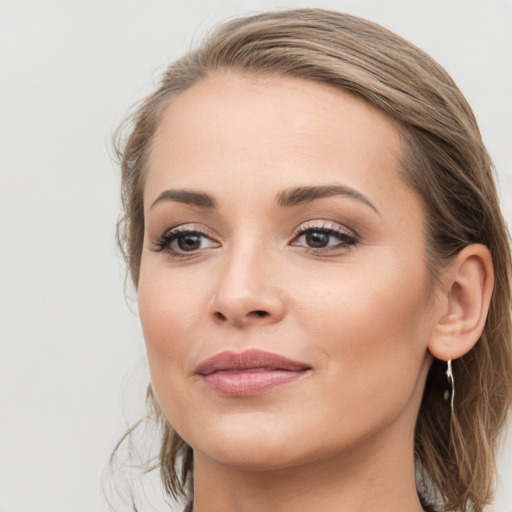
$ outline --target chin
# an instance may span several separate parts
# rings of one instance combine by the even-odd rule
[[[242,471],[267,472],[278,471],[300,466],[307,462],[307,457],[300,457],[295,450],[287,450],[286,447],[280,446],[276,449],[270,446],[263,446],[251,442],[251,446],[242,446],[233,444],[212,448],[208,447],[203,451],[199,449],[194,450],[195,457],[200,456],[206,457],[218,465],[235,470]]]
[[[208,429],[199,429],[194,432],[188,431],[183,433],[182,437],[193,449],[195,454],[209,459],[220,465],[229,466],[234,469],[260,471],[282,469],[300,464],[307,456],[302,452],[303,442],[303,435],[295,429],[285,428],[253,419],[245,418],[238,422],[231,418],[227,421],[220,422],[215,425],[211,421]]]

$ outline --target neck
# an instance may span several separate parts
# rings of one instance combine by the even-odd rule
[[[198,454],[194,456],[194,512],[261,512],[271,510],[275,512],[288,512],[300,510],[328,510],[334,512],[421,512],[422,510],[416,491],[412,433],[396,431],[366,441],[365,445],[346,453],[306,464],[298,464],[291,467],[263,470],[241,469],[219,464]],[[406,436],[407,448],[403,443]]]

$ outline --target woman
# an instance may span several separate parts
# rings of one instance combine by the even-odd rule
[[[492,176],[492,166],[468,103],[443,69],[423,52],[380,26],[352,16],[321,10],[298,10],[263,14],[231,21],[218,28],[201,46],[170,66],[158,90],[137,107],[128,139],[121,149],[123,214],[118,233],[136,288],[151,374],[150,396],[163,431],[159,466],[166,491],[188,499],[187,511],[219,511],[308,510],[404,512],[427,510],[480,511],[492,500],[496,445],[512,399],[510,250]]]

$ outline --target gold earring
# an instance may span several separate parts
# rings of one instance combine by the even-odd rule
[[[451,390],[446,390],[444,394],[444,399],[447,400],[450,398],[450,402],[452,417],[454,413],[454,401],[455,391],[454,378],[451,358],[447,363],[447,369],[445,373],[451,388]]]

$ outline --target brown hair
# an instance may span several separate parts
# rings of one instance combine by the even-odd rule
[[[428,257],[434,276],[448,259],[470,243],[481,243],[488,247],[492,255],[496,281],[485,330],[473,350],[453,364],[457,393],[454,419],[450,419],[450,406],[442,397],[446,387],[445,364],[435,360],[430,370],[416,427],[415,446],[419,491],[430,501],[437,501],[453,511],[479,512],[492,500],[496,473],[495,451],[512,399],[511,257],[508,232],[501,214],[493,177],[492,163],[483,143],[472,111],[459,89],[440,65],[416,47],[389,31],[371,22],[349,15],[317,9],[302,9],[267,13],[232,20],[218,27],[199,47],[172,64],[164,74],[159,88],[138,106],[130,121],[130,133],[125,143],[118,145],[122,171],[122,201],[124,212],[118,226],[118,239],[136,287],[138,281],[144,230],[143,198],[145,167],[153,136],[167,105],[180,93],[215,72],[229,70],[253,74],[278,73],[318,82],[349,91],[382,110],[398,122],[405,142],[403,165],[404,178],[423,200],[426,212]],[[166,491],[175,496],[186,493],[191,486],[193,455],[191,448],[176,434],[160,412],[150,389],[149,397],[164,431],[158,464]]]

